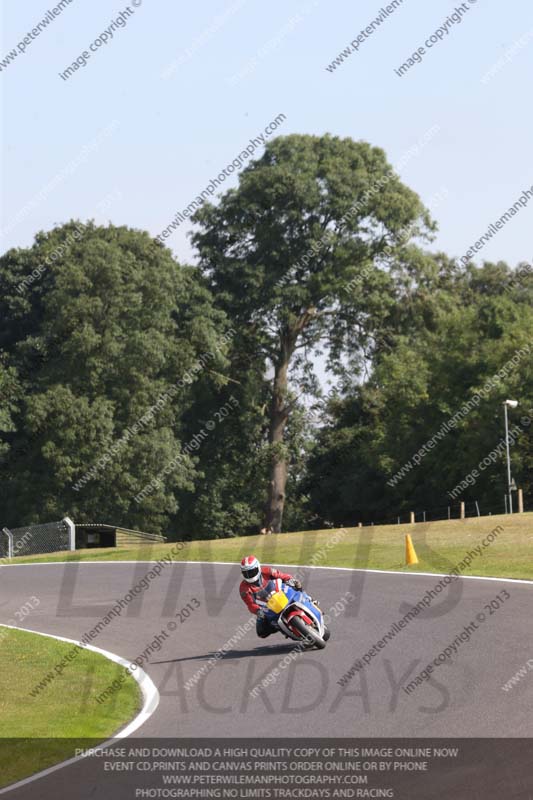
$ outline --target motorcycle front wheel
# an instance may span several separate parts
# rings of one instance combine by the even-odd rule
[[[302,638],[310,640],[313,645],[320,649],[325,649],[326,643],[313,627],[306,624],[301,617],[293,617],[290,624],[301,634]]]

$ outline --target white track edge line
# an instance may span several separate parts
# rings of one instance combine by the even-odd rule
[[[352,572],[360,572],[382,575],[408,576],[444,577],[450,573],[414,572],[402,572],[394,570],[386,570],[358,568],[291,564],[277,561],[278,565],[308,569],[317,569]],[[95,561],[86,560],[82,561],[39,562],[22,564],[8,564],[2,566],[13,567],[35,567],[65,565],[89,565],[108,564],[112,565],[131,564],[157,564],[161,561],[133,561],[125,560]],[[458,575],[459,579],[470,580],[495,581],[529,585],[533,585],[533,580],[508,578],[491,576]],[[229,566],[239,565],[241,562],[199,561],[182,561],[167,562],[166,566],[184,564],[198,564],[202,565],[209,564]]]
[[[141,689],[143,700],[143,706],[135,718],[113,736],[97,746],[101,748],[108,747],[118,739],[129,737],[151,717],[159,705],[160,697],[157,688],[147,673],[139,667],[134,673],[130,673]],[[33,634],[77,645],[83,648],[104,656],[109,660],[126,668],[130,666],[131,662],[109,651],[68,638],[52,634],[0,623],[1,627],[24,631]],[[83,754],[71,758],[54,765],[19,781],[4,788],[0,789],[0,795],[19,788],[80,760],[86,757],[90,754]]]

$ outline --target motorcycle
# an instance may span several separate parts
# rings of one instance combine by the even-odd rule
[[[306,592],[296,590],[278,578],[270,581],[256,596],[260,600],[266,603],[265,618],[289,638],[296,641],[303,641],[310,647],[324,648],[331,633],[324,624],[323,615],[318,605]]]

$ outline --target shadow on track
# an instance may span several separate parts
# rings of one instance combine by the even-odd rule
[[[285,644],[276,646],[261,646],[253,649],[236,651],[230,651],[221,655],[219,651],[213,651],[207,654],[193,656],[159,661],[151,661],[150,664],[162,664],[183,662],[199,660],[208,660],[214,657],[219,661],[254,657],[272,655],[283,655],[291,652],[298,647],[295,645]]]

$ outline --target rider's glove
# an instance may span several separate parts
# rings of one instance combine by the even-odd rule
[[[265,610],[262,608],[260,608],[257,613],[257,619],[262,620],[265,618]]]
[[[288,581],[288,585],[298,591],[302,589],[302,585],[301,581],[296,578],[292,578]]]

